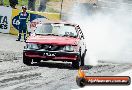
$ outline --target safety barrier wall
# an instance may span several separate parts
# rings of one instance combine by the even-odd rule
[[[32,28],[35,28],[38,23],[39,25],[40,20],[42,22],[44,22],[45,19],[52,20],[53,21],[61,19],[60,18],[60,14],[58,13],[52,13],[42,12],[32,11],[28,11],[26,12],[30,13],[30,22],[27,24],[28,32],[32,32],[31,28],[32,29],[35,30]],[[19,14],[20,10],[13,9],[12,12],[12,17],[11,21],[12,19],[11,23],[12,21],[11,25],[10,34],[14,34],[17,35],[18,33],[18,28],[17,28],[19,24],[18,25],[19,20],[18,22],[18,16],[17,15]]]
[[[9,33],[10,29],[11,16],[12,14],[11,15],[12,11],[12,8],[8,7],[0,6],[0,32],[3,33]]]

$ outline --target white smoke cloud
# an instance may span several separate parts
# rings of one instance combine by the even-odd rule
[[[81,26],[84,34],[87,46],[88,51],[87,52],[86,59],[85,57],[86,64],[91,65],[97,65],[97,61],[99,60],[104,61],[120,63],[132,63],[132,14],[129,9],[130,9],[129,7],[120,0],[119,0],[118,5],[118,9],[113,9],[110,12],[109,8],[107,13],[107,9],[105,12],[99,12],[91,16],[86,12],[82,12],[82,7],[77,6],[77,5],[73,7],[72,12],[68,19],[72,22],[77,23]],[[114,6],[112,7],[114,8]]]

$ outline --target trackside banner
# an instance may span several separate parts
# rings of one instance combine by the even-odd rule
[[[43,22],[45,22],[45,20],[59,20],[60,19],[60,15],[57,13],[53,13],[39,12],[32,11],[28,11],[26,12],[30,13],[30,20],[27,24],[27,31],[29,32],[33,32],[36,28],[37,25]],[[18,28],[19,26],[19,18],[18,13],[19,15],[20,11],[21,10],[15,9],[12,10],[12,15],[11,20],[12,18],[11,22],[11,26],[10,33],[11,34],[17,35],[19,30]]]
[[[12,12],[12,8],[8,7],[0,6],[0,32],[5,33],[9,33],[10,29],[10,24]]]
[[[27,31],[29,32],[33,32],[35,29],[37,24],[39,24],[41,22],[45,21],[47,18],[43,16],[36,14],[34,14],[30,13],[30,18],[29,16],[30,20],[27,25]],[[16,30],[19,30],[19,27],[18,29],[19,25],[19,16],[17,14],[12,20],[12,24]]]

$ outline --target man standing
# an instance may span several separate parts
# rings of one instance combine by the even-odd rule
[[[18,4],[18,0],[9,0],[10,5],[13,9],[17,9],[16,8],[15,6]]]
[[[35,11],[35,1],[37,0],[28,0],[28,10]]]
[[[47,0],[40,0],[40,5],[38,9],[38,11],[43,11],[41,12],[45,11],[46,7]]]
[[[20,24],[19,25],[19,30],[18,39],[15,41],[20,41],[21,39],[22,32],[24,35],[24,41],[26,41],[26,35],[27,27],[27,23],[29,20],[29,13],[26,12],[27,9],[26,6],[22,6],[22,12],[19,13],[19,20]]]
[[[0,5],[4,5],[4,1],[2,0],[0,0]]]

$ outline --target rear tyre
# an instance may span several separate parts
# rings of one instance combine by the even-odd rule
[[[32,59],[28,57],[26,57],[23,53],[23,63],[26,65],[30,66],[31,64]]]
[[[85,65],[84,61],[85,57],[85,54],[83,54],[81,58],[81,66],[84,66]]]
[[[72,62],[72,67],[76,69],[80,69],[79,68],[81,65],[81,59],[80,56],[77,60]]]
[[[85,58],[87,50],[85,50],[81,57],[81,66],[85,66]]]

